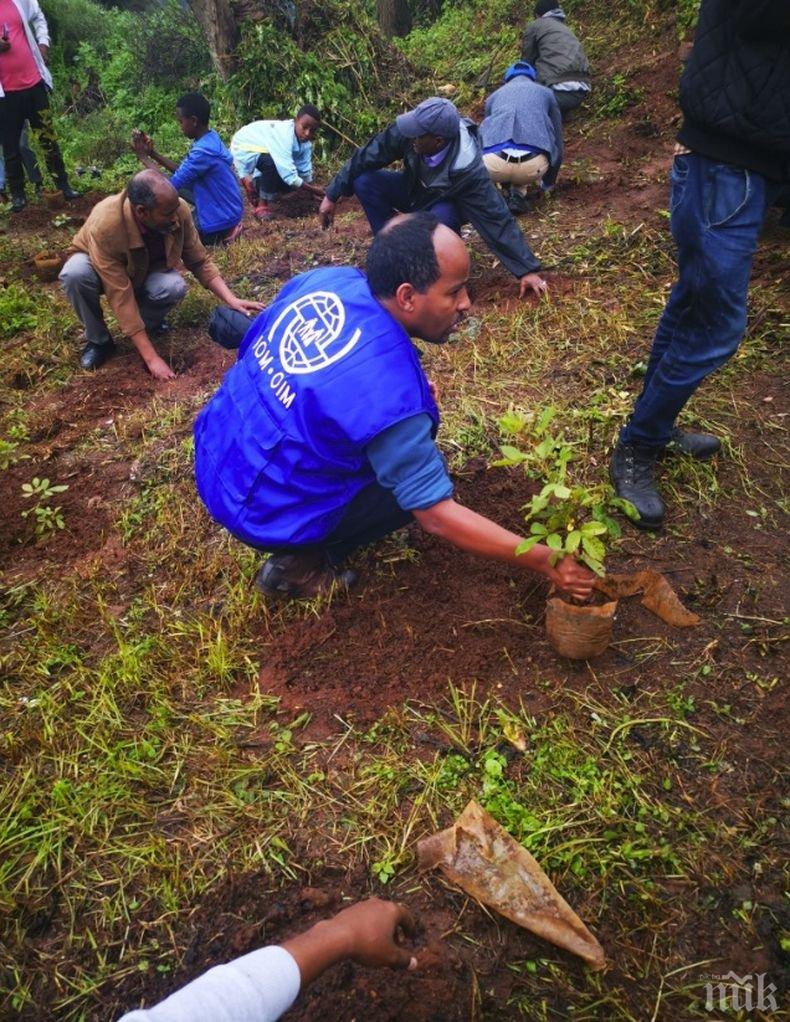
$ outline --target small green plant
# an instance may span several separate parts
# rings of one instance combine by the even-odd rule
[[[13,337],[22,332],[33,328],[37,325],[36,302],[29,292],[20,284],[9,284],[6,288],[0,291],[0,338],[8,338]]]
[[[573,448],[561,437],[548,432],[557,408],[549,406],[534,421],[511,410],[499,420],[500,429],[507,435],[520,436],[529,431],[531,439],[539,441],[526,451],[506,443],[501,448],[503,458],[494,464],[508,466],[523,465],[528,476],[545,480],[540,492],[534,495],[524,509],[531,535],[518,546],[517,553],[526,552],[539,542],[544,542],[552,552],[552,565],[568,553],[574,555],[599,575],[604,575],[604,562],[609,542],[620,538],[621,528],[610,512],[618,509],[633,518],[637,513],[630,503],[617,497],[608,482],[589,486],[568,480],[568,466],[574,458]]]
[[[625,75],[621,73],[616,73],[604,84],[598,103],[596,112],[599,117],[605,119],[613,119],[619,116],[624,110],[640,101],[644,95],[644,89],[630,86]]]
[[[44,539],[49,537],[56,531],[64,529],[65,521],[60,507],[52,507],[49,502],[55,494],[64,492],[70,488],[66,484],[52,485],[47,478],[34,477],[32,481],[21,486],[24,498],[36,501],[33,506],[22,512],[22,516],[25,520],[32,514],[35,521],[35,532],[38,537]]]
[[[371,870],[380,883],[386,885],[393,877],[395,873],[396,864],[388,855],[380,860],[371,864]]]
[[[21,455],[17,453],[19,445],[15,440],[0,438],[0,470],[6,470],[20,460],[29,456]]]

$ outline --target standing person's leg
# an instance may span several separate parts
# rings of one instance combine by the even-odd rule
[[[619,495],[631,500],[642,514],[642,524],[648,527],[660,523],[664,508],[652,479],[652,469],[657,456],[675,436],[675,419],[704,378],[727,361],[738,348],[747,322],[747,296],[752,259],[773,190],[761,175],[691,154],[677,157],[672,170],[671,227],[678,249],[678,276],[658,325],[649,361],[644,387],[628,423],[623,428],[612,460],[612,474]],[[698,456],[708,456],[719,447],[715,438],[688,436],[685,444],[681,433],[678,446]]]
[[[38,192],[43,184],[43,178],[34,151],[30,148],[29,141],[28,123],[26,121],[20,136],[20,150],[23,164],[29,180]]]
[[[405,173],[380,170],[366,172],[358,176],[353,183],[354,192],[365,212],[374,235],[397,213],[411,211]]]
[[[175,269],[165,271],[154,271],[149,274],[141,287],[135,292],[141,317],[148,332],[155,331],[161,327],[168,312],[185,297],[187,289],[186,281]]]
[[[24,92],[28,94],[26,98],[26,118],[31,128],[37,135],[43,150],[48,168],[57,186],[64,194],[67,199],[77,198],[77,194],[70,187],[64,162],[57,142],[47,88],[42,81],[35,86]]]
[[[17,92],[8,92],[0,100],[0,142],[3,148],[7,186],[12,199],[12,212],[18,212],[25,206],[25,194],[24,173],[20,148],[20,137],[25,121],[25,108],[24,95],[28,90],[21,90]]]

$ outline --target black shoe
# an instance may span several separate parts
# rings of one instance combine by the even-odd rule
[[[708,460],[721,450],[721,441],[712,434],[687,432],[676,428],[672,432],[671,437],[666,449],[667,453],[681,453],[701,461]]]
[[[164,335],[170,332],[171,326],[166,322],[164,321],[152,328],[150,332],[155,335]]]
[[[518,215],[534,211],[534,204],[524,196],[513,190],[507,199],[507,204],[510,211],[513,215]]]
[[[58,188],[62,193],[65,199],[69,201],[74,201],[80,197],[80,193],[76,192],[70,185],[67,180],[58,184]]]
[[[27,203],[26,197],[22,194],[19,194],[11,196],[11,213],[19,213],[26,207]]]
[[[632,523],[641,529],[655,529],[660,526],[664,516],[664,505],[654,481],[653,472],[660,450],[634,444],[618,442],[612,456],[610,467],[610,477],[614,486],[617,496],[632,503],[641,517]]]
[[[338,571],[329,566],[323,555],[311,551],[304,553],[273,553],[256,575],[255,587],[263,594],[270,597],[301,598],[313,598],[323,593],[327,593],[335,586],[351,587],[356,581],[358,576],[352,571]]]
[[[83,369],[92,371],[97,369],[108,360],[115,351],[115,346],[112,341],[100,344],[87,343],[81,354],[80,361],[80,365]]]

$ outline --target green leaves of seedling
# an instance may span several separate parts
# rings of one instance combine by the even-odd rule
[[[20,513],[23,520],[33,515],[35,522],[35,528],[36,536],[42,539],[47,538],[57,531],[65,528],[65,522],[60,507],[53,507],[48,503],[54,495],[68,490],[68,484],[52,485],[47,478],[34,477],[30,483],[23,484],[21,488],[24,499],[35,499],[35,505]]]
[[[522,449],[512,444],[501,445],[502,458],[494,464],[509,467],[522,465],[528,477],[544,480],[539,493],[533,495],[524,510],[530,534],[516,549],[517,554],[525,553],[538,543],[544,543],[552,552],[551,563],[556,564],[564,555],[573,555],[599,575],[603,575],[608,543],[621,537],[621,526],[611,513],[617,510],[632,518],[639,517],[633,505],[617,497],[609,483],[600,483],[590,487],[568,478],[568,469],[575,456],[573,448],[563,437],[547,432],[558,411],[553,405],[538,414],[520,414],[511,409],[499,421],[500,429],[510,437],[527,434],[539,441],[530,448]]]

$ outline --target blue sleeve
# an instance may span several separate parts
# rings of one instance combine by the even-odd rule
[[[204,175],[210,163],[210,158],[199,146],[193,146],[170,179],[171,182],[176,189],[187,188],[193,185],[195,181]]]
[[[432,421],[429,415],[423,413],[403,420],[378,434],[367,446],[366,453],[380,485],[392,491],[399,506],[406,511],[424,510],[452,496],[453,488],[444,460],[432,437]]]

